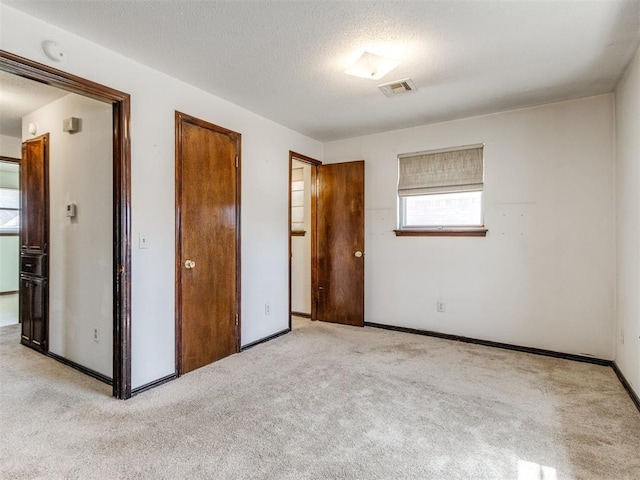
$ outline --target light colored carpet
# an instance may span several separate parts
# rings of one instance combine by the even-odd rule
[[[305,327],[201,369],[125,402],[109,398],[111,388],[18,344],[17,327],[0,328],[1,392],[0,477],[14,479],[38,478],[55,479],[497,479],[524,480],[535,479],[640,479],[640,415],[610,368],[371,328],[357,328],[314,322]]]
[[[292,316],[292,329],[294,330],[306,327],[310,325],[314,322],[308,318],[296,316],[294,316],[296,315]]]

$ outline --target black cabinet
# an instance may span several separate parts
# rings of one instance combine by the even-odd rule
[[[22,146],[21,177],[21,245],[20,280],[20,320],[22,324],[21,343],[44,353],[48,350],[48,266],[47,257],[49,237],[49,209],[48,150],[49,136],[46,134],[40,137],[26,141]]]
[[[20,282],[20,315],[22,323],[21,343],[25,345],[44,352],[47,352],[47,312],[48,308],[47,289],[47,279],[21,275]]]

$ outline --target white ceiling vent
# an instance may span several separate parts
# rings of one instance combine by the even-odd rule
[[[411,79],[407,78],[408,79],[398,80],[385,84],[377,86],[385,95],[389,97],[403,94],[411,92],[418,90],[415,85]]]

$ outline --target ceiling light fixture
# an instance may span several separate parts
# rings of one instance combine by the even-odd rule
[[[398,66],[398,62],[369,52],[365,51],[358,60],[358,61],[345,71],[344,73],[358,77],[378,80]]]

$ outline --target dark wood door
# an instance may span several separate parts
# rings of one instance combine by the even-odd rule
[[[20,303],[19,315],[22,326],[21,343],[46,353],[48,346],[48,266],[47,255],[49,239],[49,133],[39,137],[28,140],[22,144],[22,154],[20,174],[21,197],[20,228],[20,285],[19,289]]]
[[[27,141],[22,144],[21,176],[21,249],[33,251],[47,252],[49,219],[48,198],[48,152],[49,134],[44,135]]]
[[[237,352],[239,347],[239,184],[240,134],[176,112],[176,168],[177,250],[176,257],[177,299],[177,369],[179,374],[186,373]]]
[[[47,316],[47,279],[33,277],[33,278],[22,276],[20,280],[20,301],[21,333],[21,343],[38,350],[47,352]]]
[[[358,326],[364,326],[364,161],[342,163],[318,166],[317,201],[316,213],[317,217],[317,270],[314,288],[316,299],[316,314],[318,320]]]

